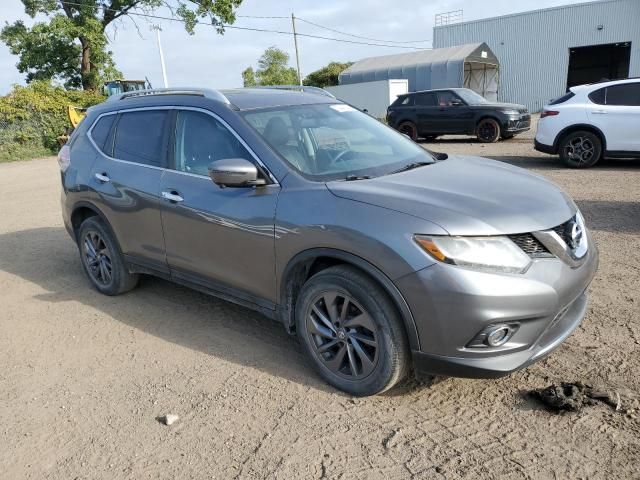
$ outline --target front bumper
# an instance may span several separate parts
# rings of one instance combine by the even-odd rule
[[[586,312],[587,306],[587,295],[584,293],[575,300],[564,314],[548,327],[537,343],[525,350],[513,353],[484,358],[469,358],[434,355],[416,351],[412,352],[415,372],[420,376],[429,375],[451,376],[470,378],[499,378],[526,367],[548,355],[559,346],[580,324]]]
[[[396,280],[396,284],[404,296],[414,316],[420,345],[419,351],[412,352],[417,375],[425,374],[481,378],[499,377],[524,367],[542,358],[562,343],[580,323],[586,312],[587,299],[585,291],[596,273],[598,262],[598,251],[590,235],[590,248],[583,264],[573,269],[557,258],[537,258],[525,274],[502,274],[482,272],[438,263],[419,271]],[[469,346],[472,339],[486,327],[503,323],[518,324],[518,329],[511,339],[502,346],[481,348]]]
[[[530,130],[530,115],[522,115],[523,116],[515,118],[511,116],[506,123],[504,130],[508,133],[513,134],[521,133]]]

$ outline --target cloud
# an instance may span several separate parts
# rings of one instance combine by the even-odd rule
[[[486,3],[467,0],[440,0],[426,2],[422,0],[406,0],[400,8],[388,0],[324,0],[284,0],[266,2],[262,0],[244,0],[237,15],[270,16],[290,16],[293,11],[297,17],[357,35],[386,40],[403,40],[431,39],[434,14],[463,8],[465,20],[487,17]],[[267,47],[274,45],[288,52],[291,57],[291,65],[295,65],[293,37],[286,35],[242,31],[228,29],[224,35],[218,35],[212,27],[198,26],[193,36],[186,33],[180,22],[161,22],[162,28],[161,38],[170,86],[205,86],[213,88],[241,87],[241,73],[247,66],[256,64],[258,58]],[[114,53],[116,64],[127,78],[140,79],[148,77],[154,86],[163,86],[155,34],[149,21],[138,17],[135,21],[137,28],[131,19],[123,19],[108,32],[112,41],[110,48]],[[300,37],[299,42],[302,74],[307,74],[331,61],[351,61],[366,57],[407,51],[402,49],[350,44]],[[529,0],[517,2],[510,0],[492,0],[491,5],[491,16],[565,4],[567,0]],[[7,93],[13,83],[24,83],[24,76],[14,67],[18,60],[0,43],[0,90],[0,94]],[[238,18],[235,25],[291,31],[291,19],[260,19]],[[0,24],[22,19],[29,23],[20,0],[1,0]],[[336,34],[299,21],[297,25],[298,32],[337,38]],[[341,37],[357,41],[361,40],[355,38]]]

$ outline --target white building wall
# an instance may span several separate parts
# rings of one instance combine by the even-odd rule
[[[367,110],[369,114],[376,118],[385,118],[387,108],[398,96],[408,92],[408,80],[404,79],[394,79],[392,80],[386,80],[349,84],[329,87],[325,87],[325,89],[341,100],[352,105],[361,110]]]
[[[623,42],[631,42],[630,76],[640,76],[640,0],[604,0],[553,8],[438,27],[434,28],[433,43],[434,49],[476,42],[486,42],[499,59],[501,66],[499,96],[501,101],[525,104],[533,111],[538,111],[551,99],[562,95],[566,89],[569,60],[569,48]],[[603,28],[598,30],[600,24]]]

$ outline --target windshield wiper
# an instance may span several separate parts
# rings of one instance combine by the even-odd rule
[[[433,164],[433,162],[414,162],[406,165],[398,169],[387,174],[388,175],[390,175],[410,170],[424,166]]]
[[[345,179],[345,181],[355,181],[362,180],[371,179],[371,177],[367,175],[348,175]]]

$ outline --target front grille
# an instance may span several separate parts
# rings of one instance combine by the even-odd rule
[[[528,255],[534,257],[549,256],[551,255],[545,246],[541,243],[530,233],[523,233],[525,234],[509,235],[509,238]]]
[[[553,231],[566,243],[564,244],[570,245],[570,237],[568,232],[566,226],[571,220],[570,220],[566,222],[553,228]]]

